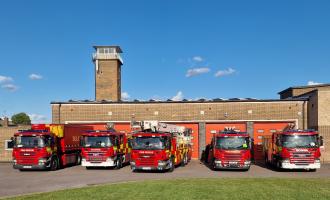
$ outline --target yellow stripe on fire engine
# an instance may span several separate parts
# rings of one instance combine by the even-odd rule
[[[50,127],[50,131],[55,135],[60,138],[62,138],[64,135],[64,129],[63,125],[51,125]]]

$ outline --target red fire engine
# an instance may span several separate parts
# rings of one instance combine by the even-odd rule
[[[132,127],[133,129],[137,127],[138,131],[136,131],[132,134],[132,138],[131,143],[132,147],[131,162],[130,162],[132,170],[169,170],[170,172],[174,170],[175,166],[180,165],[184,166],[190,161],[192,153],[191,142],[191,129],[186,129],[185,127],[181,126],[172,125],[172,124],[161,123],[157,121],[143,121]]]
[[[238,169],[249,170],[251,163],[251,141],[249,135],[245,132],[238,132],[234,130],[226,130],[219,132],[213,132],[213,136],[212,139],[211,144],[207,145],[206,148],[204,157],[205,161],[209,164],[212,169]]]
[[[265,163],[275,166],[278,168],[289,169],[307,169],[312,171],[316,171],[316,169],[320,168],[320,146],[323,146],[323,138],[316,131],[312,130],[295,130],[285,130],[280,132],[276,132],[272,134],[272,136],[263,138],[263,147],[265,158]]]
[[[117,132],[113,129],[108,130],[103,130],[89,131],[83,134],[81,139],[82,151],[82,166],[85,166],[87,169],[93,167],[116,167],[116,169],[120,169],[125,163],[129,163],[130,159],[130,155],[131,149],[128,144],[128,136],[124,133]]]
[[[14,134],[14,146],[12,156],[13,154],[13,168],[23,170],[32,169],[46,169],[55,170],[68,165],[80,164],[80,152],[79,139],[83,132],[83,126],[73,125],[55,125],[37,124],[32,126],[30,130],[22,130]]]

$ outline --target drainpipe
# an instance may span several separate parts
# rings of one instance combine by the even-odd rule
[[[58,113],[59,116],[58,117],[58,124],[62,123],[61,122],[61,105],[63,104],[59,103],[58,110],[59,115]]]

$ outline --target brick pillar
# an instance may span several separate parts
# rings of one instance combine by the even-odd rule
[[[206,141],[206,127],[205,122],[201,122],[197,125],[199,125],[198,136],[199,153],[199,159],[201,159],[202,153],[204,149],[205,151]]]
[[[253,125],[254,127],[254,122],[248,122],[246,123],[247,131],[247,132],[252,139],[254,136],[254,130]]]

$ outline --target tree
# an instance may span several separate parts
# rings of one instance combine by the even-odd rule
[[[30,118],[26,113],[22,112],[23,113],[19,113],[12,116],[11,119],[13,123],[13,124],[18,125],[27,125],[31,124],[31,122]]]

